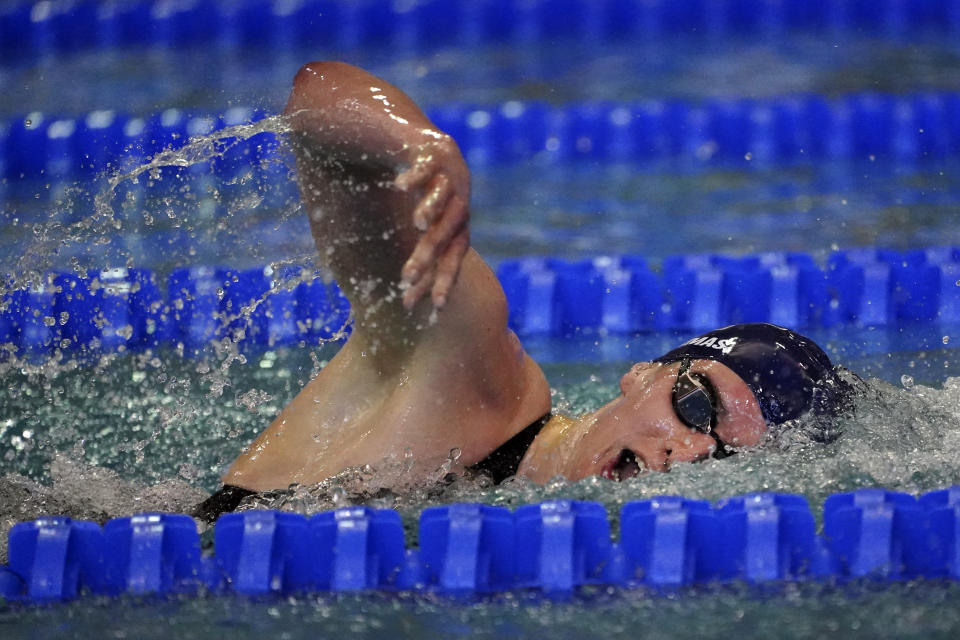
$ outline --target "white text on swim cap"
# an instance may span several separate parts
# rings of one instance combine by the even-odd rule
[[[735,336],[724,339],[717,339],[716,337],[700,336],[689,341],[685,344],[705,347],[709,347],[720,350],[725,355],[730,353],[737,344],[739,338]]]

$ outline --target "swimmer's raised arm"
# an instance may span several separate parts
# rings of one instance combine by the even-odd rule
[[[315,237],[330,248],[329,265],[342,286],[340,275],[356,276],[357,259],[341,246],[346,236],[320,224],[320,218],[329,213],[340,229],[372,231],[376,224],[344,224],[343,218],[361,215],[387,217],[383,232],[395,238],[399,254],[384,254],[384,269],[370,275],[390,280],[400,277],[404,307],[410,309],[430,289],[434,306],[443,307],[469,245],[468,208],[470,185],[469,172],[453,139],[435,127],[411,99],[394,86],[354,66],[338,62],[311,62],[302,67],[295,78],[293,90],[285,109],[297,142],[298,167],[303,197],[309,207]],[[373,206],[367,211],[338,209],[346,190],[356,200],[358,188],[379,191],[378,201],[392,200],[392,207]],[[341,240],[331,244],[331,232]],[[394,198],[383,192],[393,190]],[[415,200],[403,199],[403,193]]]
[[[507,328],[507,304],[502,288],[488,265],[468,246],[467,223],[469,172],[453,140],[438,130],[401,90],[361,70],[343,63],[307,63],[298,74],[286,109],[297,159],[297,179],[319,256],[349,300],[353,322],[350,338],[231,466],[223,478],[225,483],[251,491],[315,483],[352,466],[384,464],[384,477],[418,477],[434,471],[456,451],[461,465],[476,463],[550,410],[550,391],[543,373],[524,351],[516,335]],[[432,288],[433,301],[444,308],[439,314],[428,304],[414,302]],[[404,290],[401,273],[413,286]]]

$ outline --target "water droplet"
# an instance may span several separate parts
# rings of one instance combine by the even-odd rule
[[[568,485],[566,478],[562,475],[555,475],[547,482],[545,486],[548,492],[555,492],[563,489]]]
[[[943,336],[942,341],[944,345],[948,344],[950,339],[948,335],[944,335],[946,336]]]
[[[449,459],[454,462],[458,461],[462,453],[460,448],[455,447],[450,450],[449,455]]]
[[[340,508],[350,506],[347,490],[342,487],[333,487],[330,492],[330,497],[335,508]]]
[[[914,380],[912,376],[905,374],[901,376],[901,383],[905,389],[911,389],[914,385]]]

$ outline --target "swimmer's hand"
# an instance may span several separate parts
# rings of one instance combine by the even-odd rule
[[[436,308],[444,307],[449,292],[455,282],[463,259],[469,246],[469,199],[470,185],[469,172],[456,144],[450,136],[434,131],[424,131],[431,139],[419,146],[410,166],[396,177],[395,184],[401,190],[423,189],[423,195],[413,212],[413,225],[423,233],[401,271],[401,285],[406,288],[401,299],[405,308],[410,309],[430,290],[433,304]]]

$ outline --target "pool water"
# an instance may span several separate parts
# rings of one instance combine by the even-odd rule
[[[215,46],[122,49],[35,58],[0,67],[0,83],[11,89],[0,96],[0,116],[22,115],[34,111],[77,115],[98,109],[112,109],[145,116],[172,106],[190,110],[222,110],[227,106],[255,106],[276,113],[283,107],[294,72],[307,60],[342,59],[390,80],[426,107],[453,102],[489,104],[514,100],[544,100],[555,104],[589,100],[634,100],[647,97],[691,99],[761,97],[806,93],[834,96],[857,91],[901,93],[960,89],[960,49],[955,38],[932,35],[921,40],[883,38],[846,32],[838,34],[781,33],[769,38],[726,37],[718,40],[698,35],[662,36],[624,42],[593,43],[589,55],[565,41],[547,41],[524,47],[493,45],[430,52],[305,47],[274,50],[219,48]],[[187,78],[181,71],[190,68]]]
[[[541,631],[572,639],[588,632],[675,638],[696,637],[726,629],[746,638],[779,637],[808,638],[839,631],[854,637],[947,637],[960,623],[953,614],[960,594],[954,582],[876,583],[867,580],[843,585],[826,584],[708,587],[671,592],[586,590],[570,602],[552,602],[534,594],[516,593],[466,602],[429,596],[399,595],[326,596],[254,599],[206,596],[182,599],[85,599],[62,606],[37,608],[0,604],[0,623],[15,635],[28,629],[32,638],[63,632],[93,638],[138,628],[138,636],[208,637],[228,630],[238,637],[282,632],[284,637],[313,637],[347,629],[359,637],[512,637]],[[185,510],[216,486],[219,470],[287,402],[337,345],[315,349],[278,350],[240,361],[225,358],[185,359],[174,352],[113,357],[97,366],[72,369],[6,366],[1,404],[18,417],[3,424],[4,451],[0,452],[0,531],[17,521],[53,511],[99,520],[145,509]],[[837,360],[871,376],[854,417],[843,420],[844,433],[833,445],[812,444],[800,430],[776,436],[771,447],[725,460],[676,466],[670,474],[645,474],[619,484],[593,477],[573,484],[557,479],[542,487],[515,480],[496,487],[475,479],[446,477],[442,468],[431,481],[402,492],[380,492],[368,470],[349,471],[316,487],[270,492],[249,505],[312,512],[361,502],[399,509],[410,541],[414,541],[419,511],[437,502],[474,501],[510,507],[552,498],[570,497],[601,502],[613,518],[624,502],[671,493],[711,500],[758,490],[803,493],[817,512],[828,494],[871,486],[918,493],[958,482],[960,465],[954,453],[960,445],[960,362],[939,335],[960,327],[917,327],[890,331],[837,329],[813,334]],[[555,389],[555,406],[572,414],[593,409],[617,393],[617,379],[631,362],[661,352],[675,337],[654,335],[632,338],[537,339],[528,344]]]
[[[528,255],[640,254],[656,263],[671,254],[802,250],[823,261],[835,247],[881,246],[901,249],[960,244],[960,173],[954,159],[927,166],[892,166],[882,161],[814,166],[737,168],[598,164],[584,161],[559,166],[540,156],[528,164],[478,167],[474,174],[473,240],[490,262]],[[215,489],[224,467],[336,352],[337,342],[243,354],[228,342],[195,359],[170,350],[106,355],[91,362],[0,361],[0,546],[13,522],[52,512],[99,520],[150,509],[184,511]],[[841,632],[852,637],[953,637],[960,626],[957,585],[932,581],[889,585],[865,581],[847,585],[773,585],[768,589],[710,588],[664,593],[597,590],[560,604],[519,592],[468,604],[428,596],[384,595],[264,599],[202,597],[179,600],[85,600],[43,609],[0,604],[0,627],[14,636],[79,635],[296,637],[349,632],[359,637],[464,637],[624,635],[683,638],[730,632],[743,637],[816,637]],[[439,502],[476,501],[510,507],[557,497],[599,501],[612,517],[626,501],[671,493],[711,500],[753,491],[800,492],[816,511],[828,494],[871,486],[917,493],[960,483],[960,361],[960,326],[929,324],[885,327],[837,327],[809,332],[835,360],[866,378],[866,391],[834,444],[814,444],[803,427],[771,436],[770,447],[722,461],[677,466],[670,474],[644,474],[618,485],[595,477],[573,484],[557,479],[542,487],[516,480],[494,488],[476,478],[446,476],[449,467],[407,490],[382,492],[368,469],[351,470],[318,486],[272,491],[247,505],[309,512],[361,502],[399,509],[411,541],[420,509]],[[955,41],[934,38],[924,43],[829,35],[750,40],[658,39],[638,45],[612,43],[587,56],[563,43],[520,50],[508,47],[393,57],[381,52],[347,52],[346,58],[381,73],[425,104],[539,99],[554,103],[592,99],[760,97],[813,91],[830,96],[856,91],[960,90]],[[116,185],[114,205],[133,192],[139,198],[135,217],[115,206],[117,226],[108,227],[87,208],[106,181],[63,185],[5,180],[0,235],[0,270],[22,278],[29,272],[124,265],[150,268],[162,274],[180,266],[222,264],[240,268],[272,262],[310,263],[314,251],[289,178],[271,184],[267,199],[205,209],[208,168],[189,175],[162,173],[154,192],[140,194],[130,178]],[[236,103],[279,110],[295,67],[307,59],[336,56],[338,52],[290,51],[278,55],[156,51],[86,54],[3,67],[0,117],[69,108],[74,115],[122,104],[130,113],[146,115],[169,107],[221,110]],[[560,410],[575,414],[594,409],[616,394],[619,377],[634,362],[656,356],[690,336],[666,334],[525,339],[532,357],[543,364]]]
[[[952,638],[960,621],[960,588],[954,583],[919,582],[887,585],[864,583],[843,586],[801,585],[774,586],[763,590],[743,588],[684,590],[663,595],[640,591],[603,592],[578,597],[574,602],[554,602],[532,595],[514,594],[467,603],[435,598],[375,595],[273,599],[262,601],[236,597],[153,601],[88,600],[50,608],[38,608],[14,613],[0,609],[0,625],[39,639],[64,637],[94,638],[123,636],[133,628],[139,638],[203,638],[228,633],[237,640],[261,638],[265,633],[287,639],[348,636],[352,638],[494,638],[549,637],[570,640],[586,637],[690,639],[708,637],[811,639],[838,636],[849,638]]]
[[[804,251],[824,264],[831,250],[868,246],[896,249],[960,245],[960,168],[953,159],[932,166],[895,166],[866,162],[761,169],[593,163],[584,160],[560,165],[542,158],[522,165],[494,166],[473,170],[471,243],[491,265],[519,256],[559,256],[571,259],[608,255],[640,254],[656,265],[669,255],[707,253],[743,254],[771,251]],[[215,192],[212,197],[197,196],[217,187],[208,168],[186,180],[181,174],[165,173],[140,192],[146,177],[121,181],[112,191],[103,183],[68,192],[61,201],[37,201],[34,189],[24,188],[6,199],[0,241],[7,249],[0,257],[0,267],[6,272],[94,269],[115,266],[148,268],[162,275],[179,266],[220,265],[242,269],[272,263],[310,264],[316,251],[283,153],[271,161],[283,176],[254,197]],[[116,227],[95,219],[90,202],[104,193],[112,195]],[[119,203],[137,192],[137,212],[124,210]],[[92,210],[88,216],[77,215],[85,206]]]
[[[70,367],[7,362],[0,369],[4,383],[0,398],[7,409],[0,451],[0,513],[9,514],[1,526],[49,512],[53,505],[78,517],[114,517],[139,509],[186,510],[218,486],[218,476],[244,443],[250,442],[338,348],[335,342],[317,348],[283,349],[250,356],[213,354],[197,359],[184,358],[172,350],[108,356],[95,366]],[[519,481],[496,487],[466,477],[449,485],[439,469],[434,479],[377,499],[379,506],[400,508],[412,533],[419,509],[437,501],[474,501],[511,505],[563,496],[600,501],[614,514],[625,501],[669,493],[712,500],[746,492],[773,491],[805,494],[815,507],[829,494],[872,485],[918,493],[951,484],[960,474],[951,439],[960,438],[960,358],[943,341],[944,331],[960,336],[960,327],[920,325],[911,329],[863,330],[838,329],[811,333],[835,359],[867,378],[869,390],[858,403],[856,415],[842,420],[843,436],[830,446],[812,443],[802,427],[773,437],[771,447],[728,460],[678,466],[669,474],[648,474],[620,485],[596,478],[573,484],[558,481],[544,488]],[[651,359],[686,336],[660,334],[635,337],[538,338],[527,342],[531,355],[542,364],[554,391],[554,408],[574,415],[598,408],[618,393],[619,376],[635,361]],[[266,496],[260,505],[311,511],[365,501],[380,488],[368,471],[348,472],[315,488],[299,488]]]

